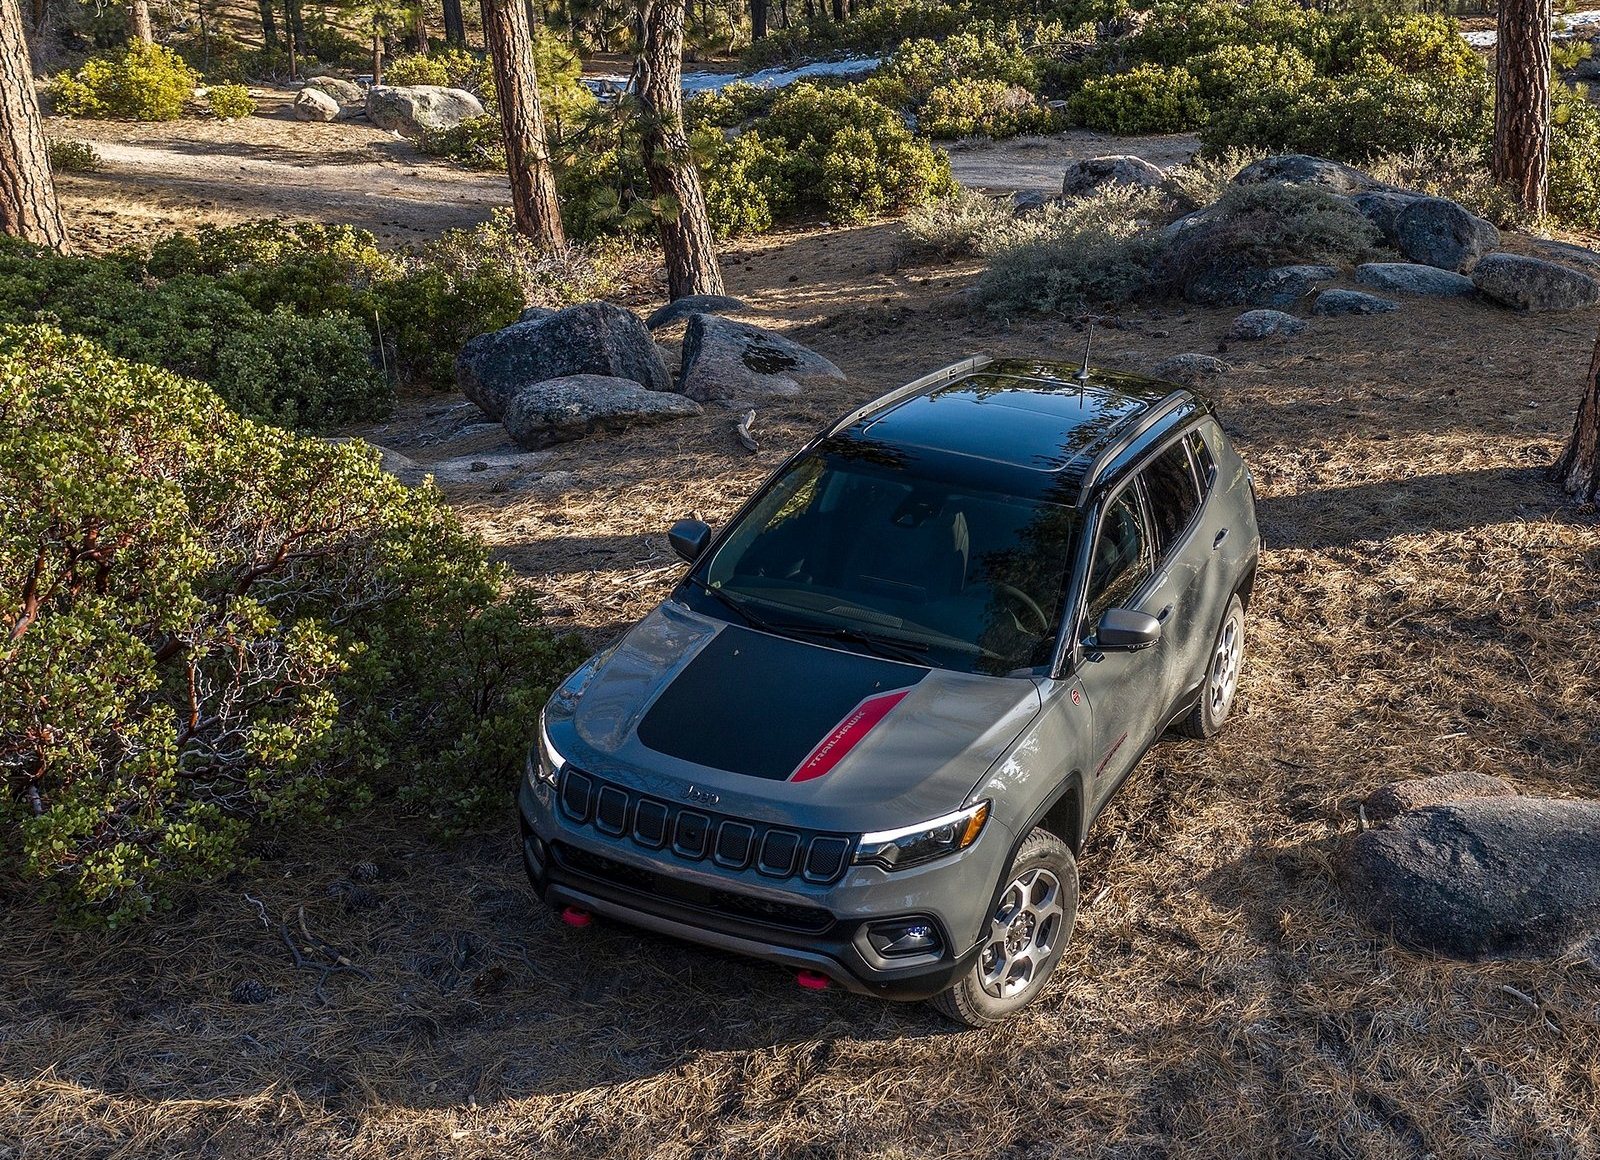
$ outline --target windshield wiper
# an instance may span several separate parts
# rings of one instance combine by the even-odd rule
[[[779,631],[770,622],[749,610],[742,601],[738,600],[695,576],[691,575],[685,579],[697,588],[737,615],[750,627],[771,632]]]
[[[920,642],[878,634],[845,626],[826,626],[795,622],[784,622],[772,627],[776,632],[792,632],[822,639],[859,644],[883,656],[925,666],[925,656],[929,646]]]

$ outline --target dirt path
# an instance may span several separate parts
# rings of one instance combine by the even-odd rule
[[[509,204],[505,180],[497,174],[475,172],[425,156],[412,143],[359,119],[328,124],[296,122],[289,113],[290,92],[268,89],[258,115],[231,122],[192,118],[159,125],[50,118],[46,131],[53,137],[89,140],[101,156],[104,167],[91,174],[63,175],[58,184],[80,248],[100,250],[195,226],[198,221],[229,223],[272,216],[347,223],[368,229],[388,244],[409,244],[483,220],[494,207]],[[1084,130],[1001,142],[970,140],[946,145],[958,181],[994,193],[1059,190],[1063,168],[1073,159],[1113,153],[1132,153],[1165,168],[1187,161],[1199,146],[1193,134],[1118,139]]]

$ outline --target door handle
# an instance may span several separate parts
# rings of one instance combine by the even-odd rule
[[[1169,604],[1160,610],[1156,616],[1156,621],[1164,623],[1169,617],[1173,610],[1173,605]]]
[[[1218,532],[1214,538],[1212,547],[1214,551],[1218,549],[1226,539],[1229,533],[1230,528],[1224,527]]]

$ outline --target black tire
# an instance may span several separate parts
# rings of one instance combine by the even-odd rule
[[[1243,665],[1245,637],[1245,614],[1243,604],[1235,594],[1230,600],[1227,610],[1214,638],[1198,702],[1173,729],[1185,737],[1206,740],[1215,737],[1227,722],[1236,696],[1239,672]],[[1220,701],[1213,693],[1223,659],[1224,642],[1231,628],[1236,650],[1232,660],[1232,674],[1225,694]]]
[[[1071,850],[1059,838],[1038,827],[1028,834],[1006,874],[990,932],[991,939],[967,973],[949,989],[928,1001],[949,1018],[972,1027],[990,1026],[1012,1016],[1040,993],[1056,969],[1074,929],[1079,897],[1078,869]],[[1039,890],[1050,886],[1047,876],[1053,877],[1057,895],[1054,907],[1045,907],[1045,919],[1039,922],[1037,909],[1027,929],[1029,945],[1047,938],[1048,947],[1018,947],[1039,951],[1025,981],[1003,996],[993,984],[986,986],[985,977],[993,965],[1012,960],[998,958],[998,951],[1009,949],[994,938],[1002,929],[1002,918],[1016,890],[1032,891],[1042,900]],[[1045,929],[1053,921],[1054,930]]]

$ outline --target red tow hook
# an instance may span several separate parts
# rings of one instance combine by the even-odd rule
[[[568,906],[562,910],[560,917],[562,922],[571,927],[578,928],[586,927],[592,923],[593,915],[589,911],[573,906]]]
[[[796,973],[795,982],[800,988],[816,991],[821,991],[829,988],[831,981],[824,973],[807,969],[801,969]]]

